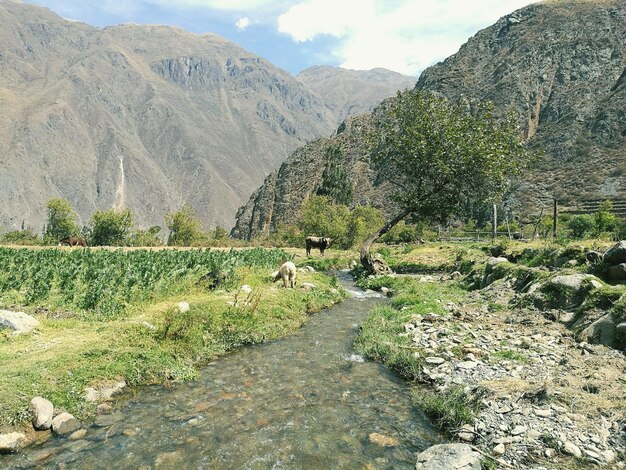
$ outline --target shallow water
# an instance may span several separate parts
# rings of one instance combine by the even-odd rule
[[[412,407],[409,388],[380,364],[363,360],[352,348],[358,324],[375,305],[383,301],[377,293],[359,291],[345,279],[345,287],[354,294],[353,298],[313,316],[303,328],[289,337],[269,343],[245,348],[220,359],[205,368],[196,382],[171,386],[140,387],[119,399],[113,414],[100,416],[83,439],[71,442],[64,438],[54,438],[39,448],[14,456],[0,456],[0,468],[57,468],[59,462],[67,468],[94,469],[125,468],[229,468],[238,469],[415,468],[415,453],[440,440],[420,411]],[[369,441],[371,432],[398,440],[398,445],[386,448]]]

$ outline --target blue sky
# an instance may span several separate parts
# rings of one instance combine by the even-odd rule
[[[210,32],[220,35],[269,60],[276,65],[294,74],[312,65],[330,65],[356,69],[386,68],[417,77],[422,70],[452,54],[474,33],[491,24],[504,15],[533,2],[524,0],[231,0],[28,0],[28,2],[46,6],[61,16],[99,26],[127,23],[175,25],[196,33]]]

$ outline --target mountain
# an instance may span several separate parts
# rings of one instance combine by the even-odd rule
[[[371,112],[376,105],[390,96],[389,89],[400,90],[414,88],[417,78],[409,77],[386,69],[378,68],[366,71],[345,69],[327,66],[312,66],[299,73],[296,77],[319,96],[324,98],[329,108],[339,115],[336,127],[348,117]]]
[[[99,28],[61,18],[45,8],[9,0],[0,0],[0,203],[0,228],[16,229],[24,222],[39,231],[45,219],[45,204],[50,197],[65,197],[76,208],[84,224],[95,209],[129,207],[140,225],[163,225],[163,216],[189,202],[208,228],[217,225],[230,226],[237,208],[272,169],[302,144],[332,132],[345,109],[367,109],[377,102],[382,85],[362,80],[362,95],[357,92],[337,103],[321,97],[303,82],[265,60],[214,34],[193,34],[173,27],[128,25]],[[396,80],[388,83],[387,96],[395,94]]]
[[[520,130],[532,148],[543,150],[545,155],[540,165],[516,182],[515,200],[517,213],[536,212],[554,196],[564,203],[574,205],[583,200],[597,198],[626,198],[626,5],[622,0],[582,1],[546,1],[528,6],[502,18],[467,41],[456,54],[424,71],[414,89],[436,92],[455,100],[461,97],[470,101],[491,100],[502,113],[511,108],[520,115]],[[314,193],[321,182],[321,173],[316,167],[310,173],[288,171],[292,168],[307,167],[307,150],[299,149],[279,169],[266,178],[266,184],[254,192],[246,205],[240,208],[233,234],[245,239],[261,235],[282,223],[292,220],[298,209],[289,204],[297,204]],[[363,126],[351,125],[346,131],[355,134],[348,137],[340,134],[318,142],[311,152],[322,154],[324,147],[353,142],[353,147],[345,148],[347,170],[351,171],[353,187],[357,194],[363,193],[380,208],[387,209],[385,188],[369,184],[377,179],[371,176],[364,178],[350,167],[354,155],[365,161],[368,151],[363,138]],[[298,194],[287,194],[284,188],[293,188]]]

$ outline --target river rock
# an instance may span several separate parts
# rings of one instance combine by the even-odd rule
[[[85,401],[92,402],[107,400],[127,386],[125,380],[105,380],[85,389]]]
[[[604,262],[608,264],[617,265],[617,264],[626,263],[626,241],[622,240],[617,243],[606,252],[604,256]]]
[[[25,334],[30,332],[39,325],[39,321],[34,318],[33,317],[22,312],[15,312],[7,310],[0,310],[0,328],[9,328],[13,330],[13,335]]]
[[[499,456],[504,454],[506,450],[506,448],[504,444],[502,443],[498,443],[492,450],[492,454],[496,456]]]
[[[473,451],[469,445],[465,444],[438,444],[430,447],[417,456],[416,470],[481,470],[481,461],[480,454]]]
[[[62,435],[69,434],[81,428],[81,423],[72,415],[66,412],[63,412],[55,417],[52,421],[52,429],[54,433],[58,435]]]
[[[370,442],[374,444],[378,445],[382,447],[396,447],[399,443],[398,439],[391,437],[385,436],[381,434],[377,433],[371,433],[368,437]]]
[[[80,430],[75,431],[69,435],[68,439],[73,441],[75,440],[79,440],[83,438],[86,435],[87,431],[86,429],[78,429]]]
[[[0,434],[0,454],[16,452],[25,440],[25,434],[17,432],[10,432],[12,433]]]
[[[52,403],[47,399],[40,397],[35,397],[30,401],[29,410],[33,416],[32,423],[35,430],[44,430],[49,429],[52,425],[53,414],[54,408]]]

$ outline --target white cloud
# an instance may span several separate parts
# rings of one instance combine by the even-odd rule
[[[244,30],[251,24],[251,19],[247,17],[243,17],[238,20],[237,20],[235,24],[238,29],[243,31]]]
[[[300,42],[312,40],[321,35],[329,35],[339,39],[338,45],[332,52],[343,67],[359,69],[383,67],[408,74],[415,75],[428,66],[454,53],[476,31],[493,23],[500,17],[532,2],[528,0],[357,0],[305,0],[291,7],[278,18],[279,31],[289,34],[293,40]]]

